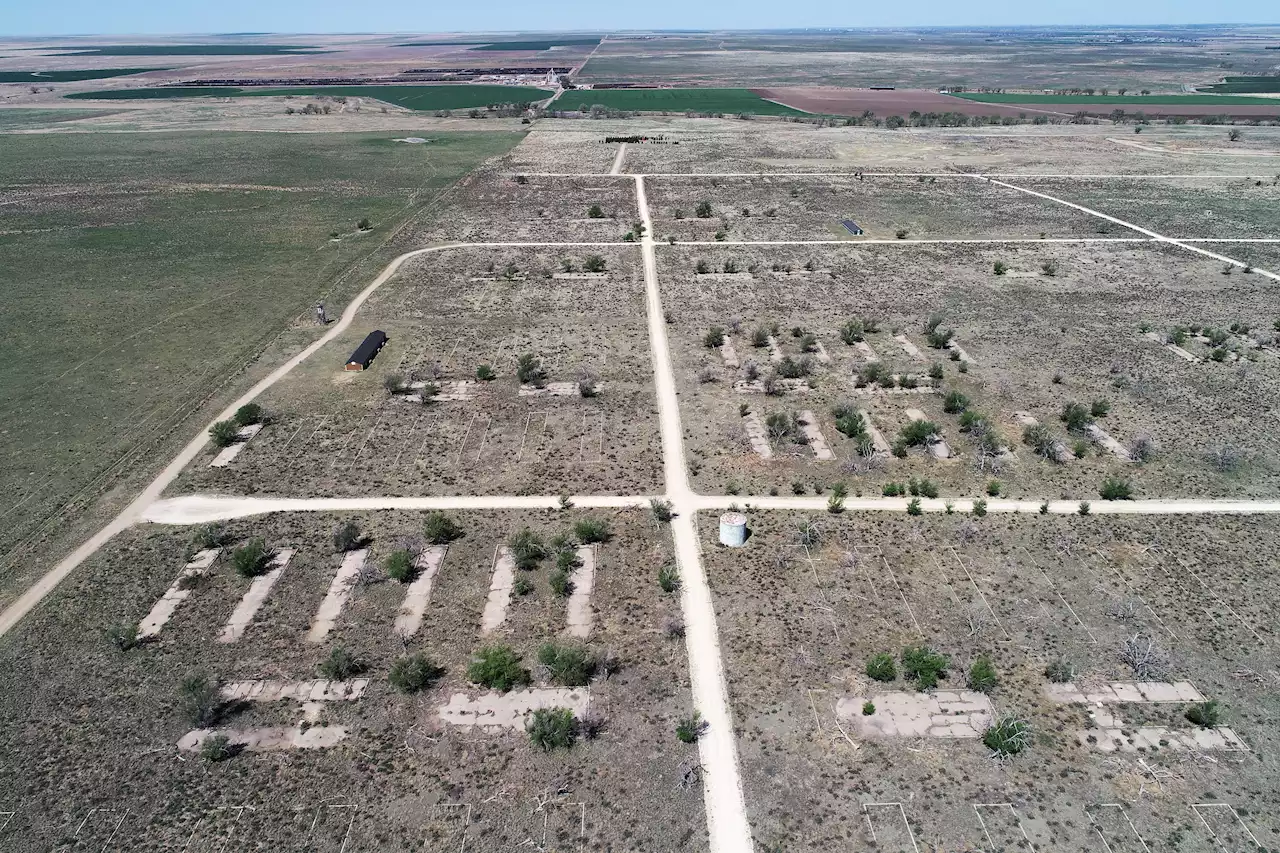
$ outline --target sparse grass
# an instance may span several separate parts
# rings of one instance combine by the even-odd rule
[[[393,688],[404,693],[416,693],[428,689],[444,674],[445,670],[435,664],[425,655],[419,653],[398,658],[392,665],[388,677]]]
[[[0,162],[0,186],[34,188],[30,203],[5,209],[5,235],[0,235],[0,290],[11,296],[0,303],[0,326],[11,331],[5,377],[0,383],[9,447],[24,460],[20,468],[0,471],[0,492],[22,506],[10,512],[0,533],[0,554],[91,483],[91,495],[163,465],[166,435],[188,436],[204,425],[192,413],[209,397],[224,401],[248,384],[240,375],[246,364],[322,297],[334,317],[350,291],[338,283],[368,279],[391,256],[376,238],[330,242],[329,231],[367,215],[388,229],[427,209],[438,193],[484,158],[504,152],[522,138],[514,133],[432,133],[432,167],[424,171],[419,146],[391,144],[386,133],[247,134],[212,132],[173,132],[152,134],[9,135]],[[46,334],[48,319],[55,309],[71,334]],[[146,381],[116,381],[145,363]],[[56,417],[60,440],[50,444],[44,424]],[[140,458],[140,447],[159,448]]]
[[[521,665],[521,657],[509,645],[499,644],[478,649],[467,670],[467,678],[474,683],[505,693],[515,687],[529,684],[531,677],[529,671]]]

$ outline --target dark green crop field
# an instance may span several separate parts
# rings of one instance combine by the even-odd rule
[[[158,70],[167,70],[163,68],[125,68],[119,69],[33,71],[0,71],[0,83],[19,83],[34,84],[81,81],[111,78]]]
[[[524,137],[518,132],[434,132],[428,145],[393,143],[394,133],[308,134],[175,132],[136,134],[11,135],[4,137],[0,169],[0,329],[0,357],[7,366],[0,383],[0,506],[6,522],[0,530],[0,608],[39,567],[27,548],[60,531],[104,489],[159,469],[165,460],[155,452],[171,433],[184,442],[195,429],[191,417],[207,400],[229,396],[248,365],[300,317],[304,322],[291,340],[307,341],[316,333],[310,319],[313,302],[332,293],[330,315],[339,314],[343,296],[377,273],[389,234],[483,160],[506,152]],[[373,230],[359,234],[355,223],[367,216]]]

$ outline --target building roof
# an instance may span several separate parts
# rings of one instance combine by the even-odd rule
[[[367,365],[386,342],[387,336],[382,330],[376,330],[369,333],[363,341],[352,354],[347,363],[352,364],[357,363],[363,365]]]

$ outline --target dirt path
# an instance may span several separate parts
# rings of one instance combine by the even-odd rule
[[[704,798],[711,853],[750,853],[754,848],[738,766],[736,743],[713,603],[703,564],[695,525],[694,494],[688,482],[676,386],[658,280],[652,223],[642,174],[635,176],[638,211],[645,228],[642,243],[650,346],[660,423],[667,497],[676,514],[671,524],[676,559],[680,569],[682,604],[690,677],[695,708],[706,725],[706,731],[698,740],[702,771]]]
[[[622,168],[624,161],[627,147],[627,143],[624,142],[619,144],[619,149],[612,165],[609,175],[616,176],[622,174]]]

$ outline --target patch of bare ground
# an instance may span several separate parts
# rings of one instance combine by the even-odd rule
[[[683,641],[661,627],[679,613],[678,599],[660,592],[654,578],[670,551],[670,538],[639,510],[605,515],[613,536],[598,546],[591,605],[596,617],[588,638],[577,642],[602,661],[585,690],[603,727],[568,750],[540,751],[519,727],[480,729],[455,725],[441,711],[455,695],[486,696],[467,676],[468,662],[483,643],[508,643],[522,657],[535,691],[557,686],[537,660],[542,642],[567,642],[568,600],[552,591],[553,558],[518,572],[529,588],[514,598],[500,631],[482,640],[479,628],[494,548],[526,525],[546,538],[569,530],[581,512],[454,514],[463,535],[451,543],[439,569],[420,632],[404,641],[393,626],[408,585],[387,578],[381,567],[393,550],[423,547],[423,514],[281,515],[228,524],[224,554],[199,578],[158,639],[124,651],[112,645],[107,629],[139,622],[184,565],[191,530],[142,527],[123,533],[5,639],[0,696],[0,812],[17,811],[0,829],[16,849],[47,849],[73,838],[77,846],[151,851],[226,840],[239,848],[270,845],[316,850],[401,848],[425,841],[430,849],[515,849],[529,839],[563,850],[706,850],[700,783],[686,784],[685,771],[698,760],[696,746],[679,744],[674,723],[690,711]],[[340,647],[361,664],[362,693],[335,697],[313,684],[304,704],[296,687],[274,702],[253,694],[217,707],[204,728],[267,733],[290,728],[314,748],[238,754],[212,764],[177,747],[193,728],[178,685],[193,672],[231,682],[299,683],[328,677],[317,670]],[[215,643],[220,627],[250,581],[234,571],[229,552],[255,535],[295,556],[236,645]],[[346,519],[358,523],[370,558],[323,643],[307,643],[306,632],[344,558],[334,550],[333,531]],[[390,666],[405,654],[423,654],[444,673],[422,692],[404,695],[388,683]],[[332,731],[345,728],[346,737],[330,747],[306,734]],[[65,792],[55,799],[39,795],[55,784]]]
[[[801,852],[890,843],[894,849],[973,849],[1092,849],[1100,832],[1114,850],[1158,844],[1188,849],[1251,849],[1246,830],[1266,849],[1280,840],[1270,815],[1280,801],[1280,781],[1262,756],[1274,745],[1268,697],[1280,677],[1271,662],[1276,624],[1268,610],[1260,544],[1276,541],[1276,521],[1267,518],[1118,520],[1023,517],[804,516],[777,512],[751,512],[747,547],[729,550],[718,545],[713,517],[699,520],[725,653],[747,801],[758,842]],[[1122,661],[1122,649],[1136,636],[1151,641],[1170,663],[1153,680],[1175,680],[1231,709],[1220,721],[1241,737],[1245,751],[1222,743],[1188,750],[1183,742],[1203,731],[1184,716],[1190,702],[1150,704],[1133,684],[1139,677]],[[997,679],[988,696],[995,716],[1012,714],[1030,724],[1030,743],[1021,754],[996,762],[982,740],[951,731],[973,716],[969,670],[982,655],[990,658]],[[1056,662],[1055,673],[1088,691],[1127,681],[1133,699],[1106,706],[1107,714],[1050,699],[1046,669]],[[927,644],[950,660],[936,689],[917,693],[900,657],[905,646]],[[896,730],[894,719],[910,728],[910,697],[935,701],[934,731],[913,737]],[[880,652],[893,657],[895,673],[882,682],[868,677],[867,663]],[[1138,730],[1157,731],[1168,730],[1168,742],[1137,742]],[[1203,824],[1191,806],[1212,802]],[[1114,716],[1124,715],[1124,731],[1108,728]]]

